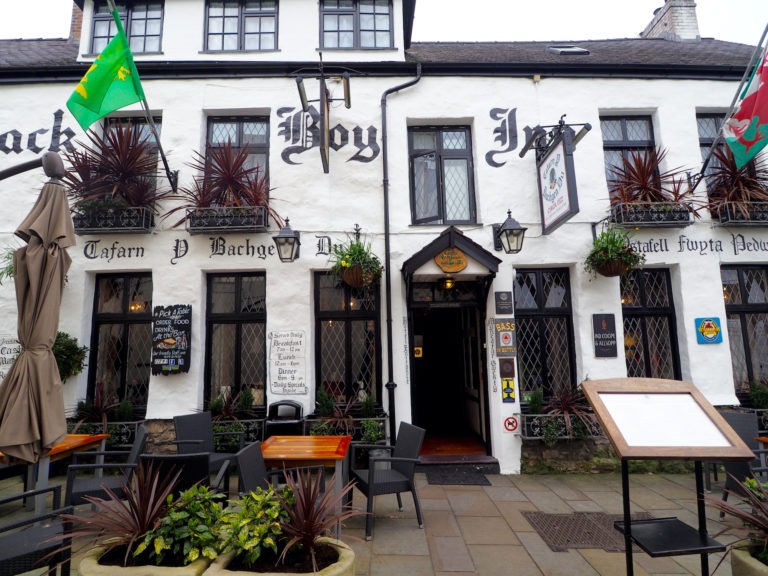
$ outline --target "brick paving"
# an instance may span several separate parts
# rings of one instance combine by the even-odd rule
[[[377,496],[373,541],[364,541],[364,516],[349,519],[341,537],[356,551],[356,574],[360,576],[557,576],[613,576],[626,573],[624,552],[608,552],[599,547],[572,549],[554,553],[526,519],[526,510],[565,514],[576,512],[601,512],[607,514],[622,514],[621,479],[619,474],[567,475],[487,475],[491,486],[429,485],[424,473],[417,473],[418,491],[423,510],[425,527],[419,530],[410,494],[403,494],[404,511],[398,511],[395,495]],[[697,523],[693,475],[631,475],[632,513],[646,512],[652,516],[675,516],[695,527]],[[651,558],[641,551],[633,555],[635,575],[700,574],[699,555]],[[717,510],[707,508],[709,533],[716,534],[726,526],[719,522]],[[715,574],[719,576],[731,576],[730,564],[726,558]],[[0,494],[16,489],[11,479],[0,482]],[[353,505],[365,509],[365,497],[355,490]],[[715,568],[722,554],[710,556],[710,572]],[[714,483],[711,494],[719,496],[722,485]],[[734,538],[724,535],[715,537],[725,544]]]

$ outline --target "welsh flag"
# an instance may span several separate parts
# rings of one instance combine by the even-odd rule
[[[94,122],[114,111],[144,99],[144,95],[140,80],[125,33],[116,8],[112,13],[117,26],[117,33],[96,59],[84,76],[68,100],[66,105],[84,131]]]
[[[768,143],[768,66],[766,61],[768,57],[768,44],[758,65],[752,73],[743,91],[731,117],[727,119],[723,127],[723,135],[734,156],[736,164],[739,169],[753,159]]]

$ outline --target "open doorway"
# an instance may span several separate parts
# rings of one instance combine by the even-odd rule
[[[426,429],[427,436],[422,454],[443,455],[474,454],[489,454],[486,418],[487,411],[486,398],[483,318],[477,306],[444,307],[411,308],[412,348],[412,410],[414,423]]]

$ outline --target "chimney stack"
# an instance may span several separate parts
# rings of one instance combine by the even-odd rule
[[[72,5],[72,11],[69,38],[70,41],[79,43],[82,29],[82,20],[83,16],[82,9],[73,0]]]
[[[700,38],[696,13],[696,5],[694,0],[665,0],[664,5],[656,10],[652,20],[640,35],[643,38],[661,38],[674,41],[685,40],[699,40]]]

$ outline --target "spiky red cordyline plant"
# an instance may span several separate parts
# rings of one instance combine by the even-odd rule
[[[288,515],[288,520],[281,520],[280,525],[283,532],[289,539],[280,556],[280,561],[284,561],[287,553],[294,545],[300,545],[305,555],[311,559],[314,571],[317,571],[316,551],[319,546],[318,539],[335,526],[354,516],[364,514],[364,512],[354,509],[343,503],[348,492],[352,490],[354,482],[347,483],[338,494],[330,490],[321,492],[322,480],[319,474],[308,469],[301,469],[286,473],[286,484],[291,490],[294,500],[291,504],[285,494],[276,494]],[[335,475],[329,482],[332,487],[335,482]],[[340,506],[341,512],[335,512]]]
[[[714,148],[712,156],[713,160],[710,165],[706,178],[706,182],[709,200],[706,206],[714,216],[718,216],[726,203],[734,205],[746,218],[749,214],[750,205],[755,202],[768,202],[768,165],[763,157],[756,157],[753,161],[739,169],[736,165],[732,152],[727,146]]]
[[[63,520],[72,524],[72,531],[65,536],[89,546],[105,547],[105,554],[116,549],[125,548],[123,566],[129,565],[138,540],[147,532],[156,526],[159,520],[167,509],[167,498],[177,484],[181,471],[167,477],[161,477],[159,469],[155,470],[153,466],[139,463],[131,479],[127,490],[120,495],[105,487],[107,495],[105,499],[89,496],[83,496],[93,507],[94,511],[61,515]],[[72,547],[71,542],[64,547]]]
[[[71,166],[63,177],[70,190],[70,196],[76,205],[110,198],[129,207],[147,208],[155,211],[156,202],[169,197],[170,189],[157,189],[157,157],[155,149],[148,136],[143,136],[140,130],[129,124],[110,126],[102,136],[90,130],[86,133],[92,145],[77,142],[81,149],[66,153],[65,157]]]
[[[673,198],[674,194],[668,188],[671,182],[680,176],[683,170],[679,167],[662,172],[661,165],[666,157],[667,149],[651,148],[646,149],[630,150],[626,156],[622,156],[622,164],[608,168],[611,175],[609,182],[612,204],[621,203],[636,203],[643,202],[652,203],[678,201]]]
[[[592,422],[592,412],[580,386],[575,387],[565,384],[561,384],[556,387],[552,396],[544,407],[544,413],[552,415],[558,415],[562,416],[568,434],[572,434],[573,424],[572,418],[576,418],[582,421],[588,430]]]
[[[739,525],[729,527],[724,531],[743,535],[740,539],[730,544],[730,548],[737,547],[747,542],[750,543],[751,552],[756,556],[760,556],[761,562],[768,554],[768,492],[765,485],[756,478],[749,478],[744,482],[730,475],[740,488],[726,491],[738,500],[732,502],[709,496],[705,497],[708,504],[739,521]]]

